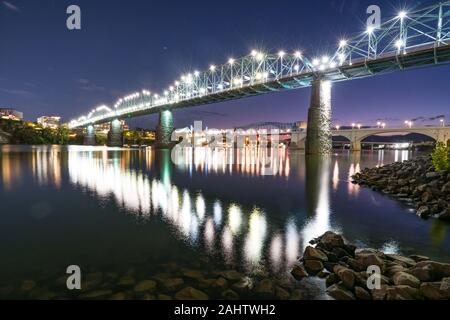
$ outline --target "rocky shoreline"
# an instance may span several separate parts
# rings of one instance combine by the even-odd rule
[[[367,186],[395,198],[409,206],[415,208],[417,215],[423,218],[427,218],[432,217],[450,221],[450,171],[435,172],[431,160],[431,156],[429,155],[416,158],[417,159],[402,162],[398,162],[381,167],[371,168],[367,168],[356,174],[352,178],[352,182],[363,186]]]
[[[299,264],[293,268],[292,275],[298,280],[312,276],[326,277],[327,293],[336,300],[445,300],[450,299],[450,264],[433,261],[424,256],[414,255],[407,257],[394,254],[387,254],[374,249],[359,249],[352,245],[345,242],[341,236],[332,232],[327,232],[320,237],[311,241],[312,246],[306,248]],[[380,287],[372,290],[368,289],[368,278],[372,275],[366,271],[370,266],[378,266],[381,272],[380,279]]]

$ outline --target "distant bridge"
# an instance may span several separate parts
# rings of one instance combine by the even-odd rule
[[[386,21],[377,29],[370,28],[352,38],[339,40],[337,49],[332,53],[317,57],[309,57],[300,51],[288,52],[281,51],[275,54],[254,50],[247,56],[237,59],[230,58],[226,64],[212,65],[205,72],[195,71],[183,75],[162,93],[157,94],[144,90],[119,99],[113,107],[101,106],[69,123],[70,128],[87,127],[86,144],[93,143],[93,130],[89,127],[95,124],[111,121],[110,145],[120,145],[121,128],[118,120],[126,118],[155,113],[160,114],[157,132],[157,142],[160,147],[169,147],[173,128],[172,110],[236,99],[284,90],[295,89],[312,86],[311,97],[308,120],[308,137],[306,147],[308,153],[328,153],[331,149],[331,83],[422,67],[444,64],[450,62],[450,1],[412,12],[399,12],[398,15]]]
[[[389,128],[371,128],[351,129],[331,130],[333,136],[341,136],[347,138],[351,146],[351,150],[357,151],[361,151],[361,145],[363,140],[370,136],[392,133],[418,133],[430,137],[436,141],[446,143],[450,138],[450,127],[446,126],[441,126],[437,127],[433,127]],[[306,136],[306,132],[293,132],[291,140],[291,147],[301,149],[305,149]]]

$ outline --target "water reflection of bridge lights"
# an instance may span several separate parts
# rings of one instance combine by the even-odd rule
[[[221,173],[223,174],[227,172],[231,175],[236,172],[240,173],[246,176],[274,175],[288,178],[290,173],[290,163],[289,154],[286,148],[282,147],[278,149],[272,148],[261,148],[254,146],[249,146],[241,149],[227,148],[210,148],[206,147],[174,149],[172,156],[173,162],[179,167],[186,168],[191,174],[193,170],[207,173],[212,172],[217,174]]]
[[[239,204],[232,203],[225,210],[220,200],[214,200],[209,204],[205,199],[202,193],[190,193],[187,189],[182,190],[169,182],[171,177],[161,173],[168,180],[162,181],[155,178],[151,178],[139,171],[125,169],[124,163],[113,155],[103,150],[91,151],[74,149],[69,152],[68,160],[70,181],[74,184],[88,189],[95,192],[97,196],[106,200],[113,194],[118,206],[126,209],[130,212],[146,219],[159,216],[162,220],[174,227],[175,235],[185,241],[194,245],[199,245],[203,242],[208,252],[217,249],[216,244],[218,238],[224,260],[230,263],[236,259],[236,254],[241,251],[249,269],[253,269],[264,260],[264,249],[266,245],[271,247],[270,258],[274,264],[280,265],[281,260],[291,264],[295,262],[299,252],[299,236],[294,220],[286,226],[286,244],[284,253],[282,250],[283,242],[279,233],[275,235],[275,240],[267,239],[269,232],[265,213],[256,207],[249,212],[245,213]],[[234,238],[243,236],[242,248],[235,247],[239,242]],[[162,165],[161,171],[171,172]]]

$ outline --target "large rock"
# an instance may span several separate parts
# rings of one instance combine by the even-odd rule
[[[326,254],[322,251],[318,249],[309,246],[307,247],[306,248],[304,254],[303,259],[308,260],[319,260],[324,262],[329,260]]]
[[[304,267],[301,265],[295,265],[292,270],[291,273],[293,277],[297,280],[300,280],[306,277],[308,277],[308,274]]]
[[[214,281],[211,286],[213,288],[219,289],[222,290],[226,289],[228,286],[228,281],[224,278],[220,277]]]
[[[318,260],[305,260],[304,262],[304,266],[308,273],[314,275],[323,270],[324,267],[322,262]]]
[[[395,254],[386,254],[386,257],[390,260],[405,267],[412,267],[416,265],[416,261],[410,258]]]
[[[371,291],[372,296],[373,300],[385,300],[387,295],[387,291],[389,287],[388,285],[380,285],[382,286],[378,289],[375,289]]]
[[[232,281],[237,281],[244,277],[243,276],[242,274],[234,270],[228,270],[220,273],[221,276],[226,279]]]
[[[205,293],[199,290],[192,287],[187,287],[175,293],[175,299],[178,300],[209,300],[209,296]]]
[[[355,300],[355,297],[353,293],[345,288],[343,285],[339,284],[334,284],[327,289],[327,293],[333,298],[336,300]]]
[[[374,253],[365,253],[359,252],[361,253],[356,253],[356,261],[360,264],[366,269],[370,266],[379,266],[382,272],[384,271],[385,267],[385,266],[384,262],[380,256]]]
[[[443,290],[439,289],[441,288],[441,282],[426,282],[421,284],[420,288],[420,292],[422,296],[426,299],[431,300],[443,300],[447,299],[447,293]]]
[[[354,271],[348,268],[339,265],[335,265],[334,271],[342,282],[342,284],[347,288],[352,290],[355,285],[355,279],[356,279]]]
[[[356,286],[354,290],[355,291],[355,295],[358,300],[372,300],[372,297],[370,293],[363,288],[358,286]]]
[[[228,300],[237,300],[239,299],[239,295],[234,291],[230,289],[227,290],[221,293],[221,295],[223,299]]]
[[[290,295],[288,291],[283,288],[279,286],[278,285],[275,289],[275,295],[277,299],[282,300],[288,300],[290,297]]]
[[[255,289],[255,293],[259,296],[264,298],[268,298],[273,297],[274,293],[274,286],[272,280],[268,279],[262,279],[257,285]]]
[[[183,287],[184,283],[183,279],[179,278],[169,278],[162,282],[161,285],[164,290],[170,292],[176,291]]]
[[[157,286],[157,285],[156,281],[150,280],[145,280],[140,282],[134,287],[134,291],[138,293],[145,292],[154,292]]]
[[[344,247],[345,243],[344,244],[344,239],[339,235],[330,231],[329,231],[320,237],[319,243],[329,248],[338,247]]]
[[[400,285],[406,285],[415,288],[419,288],[420,286],[420,280],[418,279],[414,276],[408,273],[404,272],[399,272],[395,274],[394,274],[393,278],[392,278],[395,285],[399,286]]]
[[[400,286],[389,287],[387,290],[387,294],[386,296],[387,300],[417,300],[421,298],[419,290],[416,288],[411,287],[406,285],[398,285]]]
[[[413,269],[410,272],[420,280],[425,281],[430,281],[439,280],[446,277],[450,277],[450,264],[436,262],[434,261],[423,261],[417,263]],[[421,280],[425,277],[426,279]]]

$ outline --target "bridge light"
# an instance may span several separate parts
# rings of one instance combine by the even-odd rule
[[[343,40],[345,39],[341,40],[340,39],[339,46],[339,47],[343,47],[347,46],[348,43],[347,40]]]
[[[358,129],[361,129],[362,125],[360,124],[357,125]]]
[[[281,59],[282,58],[284,57],[286,53],[283,51],[279,51],[278,55]]]
[[[402,39],[398,39],[395,43],[395,46],[399,49],[400,49],[405,45],[403,40]]]
[[[406,17],[407,17],[407,12],[403,11],[400,11],[398,15],[398,18],[403,19]]]
[[[329,62],[330,58],[327,56],[323,56],[321,60],[323,64],[324,63],[325,64]]]
[[[172,86],[170,86],[169,89],[170,91],[174,91],[174,87]]]
[[[299,65],[295,65],[294,68],[295,71],[299,71],[300,67]]]
[[[302,55],[300,51],[296,51],[294,54],[294,57],[300,59]]]
[[[210,68],[209,68],[211,72],[214,72],[216,70],[216,66],[214,65],[210,65]]]
[[[329,66],[330,66],[330,68],[334,69],[336,67],[336,63],[335,62],[331,62]]]
[[[320,60],[316,58],[315,59],[314,58],[312,62],[314,66],[318,66],[320,64]]]
[[[200,73],[199,71],[195,71],[194,74],[195,77],[197,77],[201,74]]]
[[[180,85],[179,81],[175,81],[174,85],[175,83],[175,86],[179,86]]]
[[[375,29],[373,26],[368,26],[366,30],[366,33],[370,34],[369,35],[373,33]]]
[[[230,58],[228,61],[229,64],[232,65],[234,64],[235,60],[236,59]]]
[[[258,51],[254,50],[251,51],[251,56],[256,57],[258,53]]]

